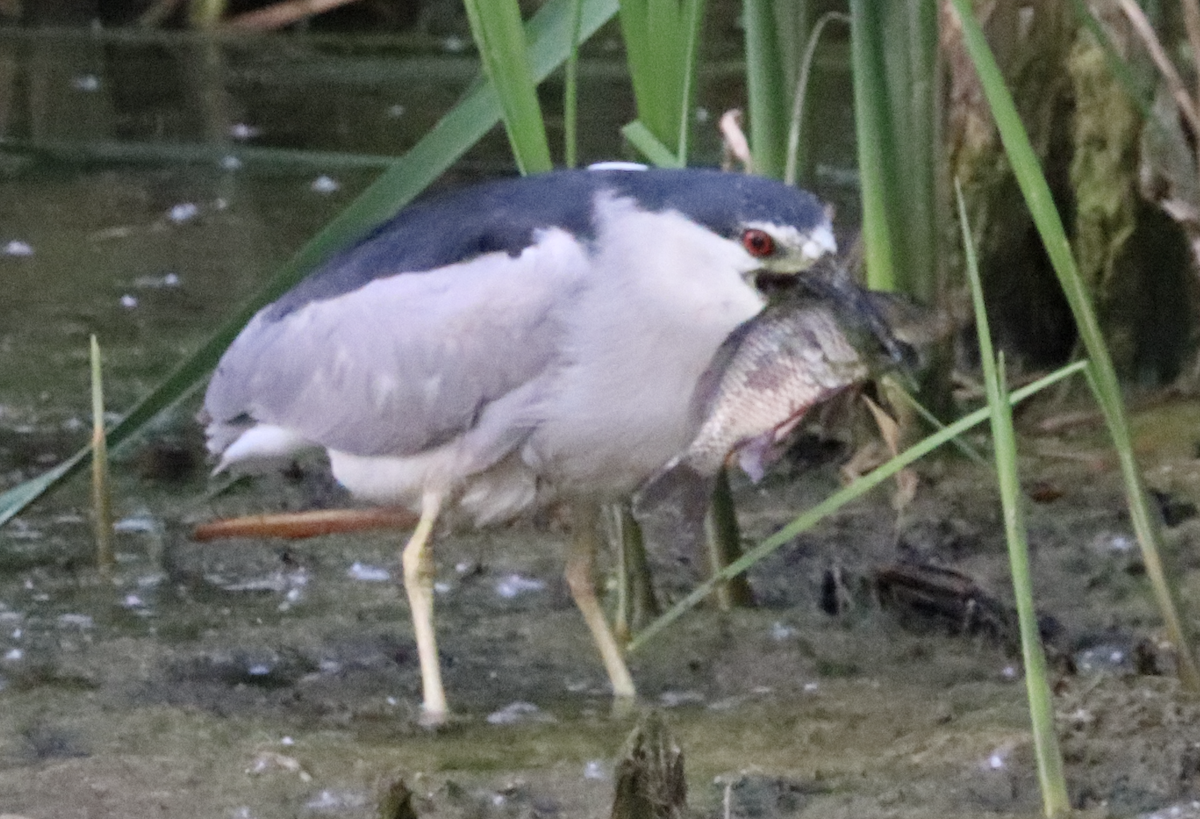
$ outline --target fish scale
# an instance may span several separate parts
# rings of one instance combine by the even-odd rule
[[[714,363],[701,381],[692,415],[702,419],[696,438],[681,461],[704,473],[716,473],[732,451],[765,435],[774,440],[775,432],[812,406],[821,403],[843,389],[866,380],[870,374],[868,365],[848,338],[828,304],[806,299],[772,305],[746,326],[752,330],[733,339],[728,358]],[[747,470],[754,477],[761,477],[761,470]],[[705,383],[711,378],[716,382],[714,388]]]

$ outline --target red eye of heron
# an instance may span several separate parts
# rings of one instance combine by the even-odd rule
[[[756,257],[767,257],[775,252],[775,243],[772,237],[764,230],[751,228],[744,231],[742,235],[742,243],[747,252]]]

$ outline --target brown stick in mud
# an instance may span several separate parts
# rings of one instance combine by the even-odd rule
[[[202,542],[235,537],[300,539],[328,534],[390,528],[401,529],[411,528],[416,525],[417,516],[408,510],[395,508],[369,508],[365,509],[339,509],[255,515],[220,520],[198,525],[192,532],[191,539]]]

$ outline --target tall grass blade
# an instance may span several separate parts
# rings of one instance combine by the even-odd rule
[[[683,32],[682,54],[683,60],[682,85],[677,103],[679,109],[678,124],[677,156],[686,164],[689,151],[689,140],[692,104],[695,96],[695,81],[700,42],[703,26],[705,0],[683,0],[682,26]]]
[[[165,408],[177,401],[209,372],[240,329],[261,306],[281,295],[333,252],[359,238],[418,194],[493,127],[502,115],[499,100],[489,82],[478,85],[419,142],[311,240],[274,274],[265,286],[166,379],[145,396],[109,431],[108,445],[115,448]],[[527,24],[530,62],[535,80],[542,80],[567,58],[571,42],[570,7],[573,0],[550,0]],[[53,469],[0,494],[0,525],[4,524],[51,487],[78,469],[91,453],[87,446]],[[585,40],[616,13],[616,0],[583,0],[581,35]]]
[[[1055,729],[1051,690],[1046,677],[1046,664],[1034,606],[1027,537],[1017,465],[1016,440],[1001,354],[998,365],[993,348],[975,250],[961,189],[956,184],[956,195],[968,276],[970,282],[993,436],[996,466],[1008,547],[1039,779],[1045,815],[1051,818],[1065,814],[1070,808],[1063,771],[1063,762]]]
[[[683,165],[686,161],[690,120],[689,113],[694,92],[694,78],[703,20],[704,0],[620,0],[620,23],[626,46],[627,59],[640,123],[677,158],[671,167]]]
[[[92,445],[92,494],[93,522],[97,551],[97,566],[104,576],[110,575],[115,564],[113,541],[113,518],[105,431],[103,385],[100,351],[96,336],[92,333],[89,344],[93,424]]]
[[[549,171],[552,165],[541,109],[537,97],[536,84],[528,57],[525,35],[517,0],[463,0],[473,34],[486,73],[500,99],[505,126],[519,170],[523,174]]]
[[[857,157],[862,199],[862,237],[868,286],[875,290],[895,291],[898,287],[899,278],[893,254],[894,244],[888,211],[887,190],[896,185],[895,181],[885,181],[889,167],[886,163],[884,143],[892,132],[888,122],[888,87],[882,57],[881,9],[869,0],[850,0],[852,24],[851,55],[852,64]]]
[[[887,31],[900,30],[905,35],[888,38],[887,72],[892,113],[891,122],[899,134],[894,141],[894,174],[899,180],[899,188],[889,193],[889,207],[903,225],[898,235],[893,230],[893,240],[899,240],[898,259],[902,290],[926,302],[934,301],[942,286],[939,255],[940,229],[939,219],[945,217],[943,196],[949,192],[940,176],[945,165],[942,152],[938,9],[938,4],[917,0],[904,3],[881,4],[893,11],[894,18],[888,22]]]
[[[667,146],[660,141],[641,120],[635,120],[622,127],[621,132],[625,139],[654,165],[666,168],[681,168],[685,166],[685,159],[679,157]]]
[[[1170,586],[1162,558],[1161,536],[1134,456],[1131,435],[1116,374],[1088,294],[1075,263],[1066,233],[1039,163],[999,69],[973,14],[969,0],[952,0],[963,30],[965,45],[978,74],[1012,168],[1074,318],[1090,362],[1096,397],[1118,456],[1132,523],[1168,636],[1177,652],[1180,679],[1187,688],[1200,691],[1200,668],[1197,664],[1191,632],[1179,611],[1175,590]]]
[[[800,160],[800,144],[805,103],[817,46],[826,26],[835,21],[850,24],[850,16],[838,12],[827,12],[818,19],[811,32],[803,54],[793,97],[793,106],[788,130],[783,181],[789,185],[796,185]]]
[[[578,141],[577,137],[578,63],[580,26],[582,17],[582,0],[574,0],[571,9],[571,46],[564,73],[564,166],[573,169],[577,164]]]
[[[889,398],[899,398],[919,416],[931,429],[936,430],[944,429],[945,425],[939,418],[914,397],[912,393],[893,379],[887,386]],[[980,466],[989,467],[988,461],[968,442],[960,438],[955,438],[951,442],[960,453]]]
[[[774,0],[745,0],[743,7],[745,37],[748,130],[755,173],[781,179],[786,165],[787,109],[781,102],[788,98],[779,45],[779,33],[774,10]]]
[[[626,649],[631,652],[641,647],[708,596],[718,583],[738,575],[846,504],[860,497],[915,461],[979,424],[989,419],[991,409],[984,407],[967,415],[928,437],[803,513],[718,573],[702,583],[637,635]],[[1014,405],[1067,377],[1086,370],[1086,362],[1074,362],[1012,393],[1008,401]]]
[[[852,53],[857,144],[862,196],[868,284],[875,289],[900,290],[929,302],[938,295],[940,275],[938,245],[940,142],[938,127],[940,119],[937,61],[938,47],[937,5],[923,0],[899,0],[887,3],[851,0]]]

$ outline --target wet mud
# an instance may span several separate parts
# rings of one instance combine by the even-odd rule
[[[917,499],[898,516],[890,506],[891,486],[845,509],[757,565],[749,575],[757,607],[725,613],[703,605],[630,658],[642,699],[634,713],[613,714],[603,671],[560,575],[568,531],[555,512],[486,532],[445,532],[437,543],[437,620],[453,722],[437,734],[418,727],[419,671],[398,572],[399,532],[368,533],[285,543],[236,540],[198,545],[186,537],[191,523],[222,516],[340,501],[336,490],[306,472],[239,485],[209,504],[200,464],[169,480],[152,472],[121,471],[121,519],[116,576],[105,581],[90,566],[89,527],[82,488],[60,492],[0,533],[0,810],[27,817],[374,816],[384,794],[403,781],[417,815],[433,817],[603,817],[612,807],[615,761],[641,708],[658,707],[683,750],[693,816],[782,817],[1036,816],[1040,808],[1020,664],[1014,643],[1000,511],[989,473],[962,459],[947,457],[921,464]],[[1024,461],[1037,600],[1052,666],[1056,708],[1072,800],[1094,816],[1195,815],[1200,793],[1200,701],[1179,689],[1123,506],[1121,486],[1094,428],[1046,435],[1025,418]],[[834,490],[845,447],[823,445],[777,467],[760,486],[734,482],[744,535],[755,542]],[[1191,451],[1143,435],[1143,459],[1171,523],[1166,531],[1185,598],[1200,580]],[[657,590],[664,603],[685,595],[699,574],[696,559],[665,544],[650,555]],[[1159,433],[1175,416],[1186,436],[1193,409],[1172,403],[1142,425]]]

